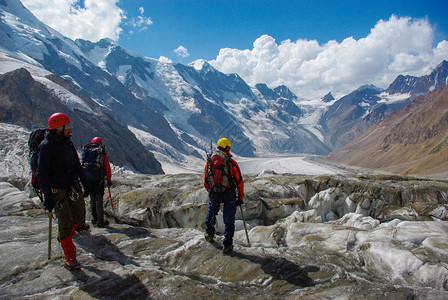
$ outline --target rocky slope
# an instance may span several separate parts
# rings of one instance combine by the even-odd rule
[[[333,152],[328,156],[331,160],[364,167],[381,169],[397,173],[419,175],[438,174],[443,177],[448,169],[448,121],[448,87],[445,86],[420,97],[372,127],[363,136],[342,148]]]

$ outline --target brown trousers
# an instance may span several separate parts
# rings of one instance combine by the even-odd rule
[[[71,189],[59,189],[55,190],[52,190],[55,203],[57,203],[55,207],[56,215],[58,219],[58,239],[60,240],[71,235],[75,224],[82,224],[85,222],[85,218],[86,212],[84,199],[81,188],[78,194],[78,199],[74,202],[70,199]]]

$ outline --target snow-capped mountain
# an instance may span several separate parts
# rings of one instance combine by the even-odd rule
[[[369,127],[409,102],[409,94],[390,95],[383,90],[373,85],[365,85],[332,103],[323,116],[321,123],[326,133],[326,142],[332,149],[336,149],[345,145],[365,132]],[[328,95],[324,98],[331,99]]]
[[[429,75],[418,77],[406,75],[407,76],[399,75],[390,85],[386,91],[391,94],[400,93],[409,93],[412,99],[425,94],[432,90],[440,88],[448,84],[448,61],[444,61],[437,66]]]
[[[73,141],[79,150],[95,136],[101,136],[107,147],[107,153],[113,163],[143,173],[158,174],[163,173],[160,163],[154,157],[136,138],[130,130],[93,105],[91,101],[72,89],[71,85],[62,78],[51,74],[41,77],[42,71],[34,69],[34,78],[26,68],[22,68],[0,75],[0,126],[3,132],[2,149],[6,150],[0,158],[1,165],[6,164],[6,169],[0,168],[2,174],[0,178],[13,176],[8,170],[8,164],[15,162],[27,172],[21,172],[22,176],[29,174],[29,165],[23,162],[25,157],[28,163],[26,138],[28,137],[6,138],[4,136],[17,136],[16,132],[25,132],[29,135],[29,130],[37,126],[42,127],[46,126],[48,116],[57,111],[68,114],[73,124]],[[11,126],[6,126],[2,123],[19,124],[25,128],[18,130]],[[11,150],[11,152],[22,155],[10,156],[8,148],[22,150],[18,151]],[[8,145],[8,140],[15,140],[13,145]],[[13,170],[18,168],[10,166]]]
[[[109,39],[104,39],[95,43],[83,40],[72,41],[39,21],[17,0],[1,0],[0,5],[0,75],[21,68],[26,68],[34,79],[47,85],[73,113],[79,110],[92,114],[93,108],[98,109],[130,129],[143,145],[153,152],[158,160],[187,164],[193,160],[202,161],[204,154],[203,149],[224,135],[233,141],[232,152],[244,156],[278,155],[300,153],[327,154],[333,149],[344,145],[367,130],[372,124],[408,102],[411,93],[395,95],[371,86],[363,87],[344,97],[336,99],[331,93],[317,100],[298,99],[286,86],[271,88],[261,83],[251,88],[238,74],[222,74],[205,61],[199,60],[187,65],[175,64],[148,58],[124,48]],[[51,78],[63,78],[64,85],[72,85],[61,93],[62,88],[49,87],[56,82],[47,79]],[[1,119],[0,122],[11,122],[23,126],[31,126],[18,121]],[[66,100],[78,97],[92,104]],[[42,121],[49,116],[41,115]],[[436,80],[442,82],[443,75]]]
[[[6,60],[14,59],[31,63],[57,75],[64,76],[86,96],[108,111],[120,122],[147,133],[154,143],[145,145],[151,150],[157,150],[170,157],[194,156],[199,157],[199,152],[211,141],[215,141],[221,136],[226,135],[234,141],[233,151],[237,154],[248,156],[265,153],[300,152],[327,154],[330,149],[318,138],[304,126],[300,124],[301,111],[294,102],[297,98],[285,86],[273,91],[265,85],[250,87],[236,74],[227,75],[217,71],[205,62],[197,62],[188,66],[163,62],[144,57],[123,48],[107,39],[94,43],[81,40],[73,41],[59,34],[36,19],[16,0],[9,0],[2,3],[2,51]],[[169,150],[161,144],[168,144],[174,148]]]
[[[399,75],[390,85],[385,91],[372,85],[366,85],[339,99],[330,106],[321,119],[321,124],[326,133],[325,144],[333,149],[337,149],[347,144],[367,131],[370,127],[412,101],[417,97],[424,94],[447,85],[448,77],[448,61],[443,61],[428,75],[419,77]],[[323,101],[331,103],[332,96],[329,94],[324,97]]]
[[[379,168],[395,173],[418,176],[433,174],[437,174],[445,179],[448,168],[448,162],[446,158],[448,154],[448,87],[444,86],[419,97],[371,127],[364,135],[343,147],[331,153],[328,157],[333,160],[347,164],[360,166],[368,168]]]
[[[179,138],[194,147],[201,149],[210,141],[215,141],[222,135],[229,136],[234,142],[233,151],[239,155],[248,156],[270,152],[278,153],[285,152],[303,152],[323,154],[328,153],[328,148],[310,132],[299,123],[303,113],[294,102],[298,98],[285,86],[271,89],[262,83],[251,88],[236,74],[223,74],[201,59],[188,65],[165,63],[138,55],[127,50],[109,40],[102,40],[97,43],[77,40],[85,54],[105,70],[117,78],[139,99],[162,114],[178,134]],[[300,135],[301,143],[294,142]]]

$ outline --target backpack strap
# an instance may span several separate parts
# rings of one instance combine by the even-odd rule
[[[236,163],[229,158],[229,163],[230,164],[231,164],[236,168],[239,176],[239,180],[237,182],[234,177],[235,176],[230,176],[231,178],[231,180],[235,185],[236,186],[240,184],[242,180],[242,175],[240,169]],[[231,172],[230,166],[230,165],[229,166],[229,171]]]

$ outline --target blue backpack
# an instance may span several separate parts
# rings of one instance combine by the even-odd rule
[[[87,143],[83,148],[81,160],[82,167],[85,174],[88,180],[94,182],[100,182],[104,179],[105,175],[105,170],[103,166],[103,156],[105,153],[105,146],[100,143]]]

